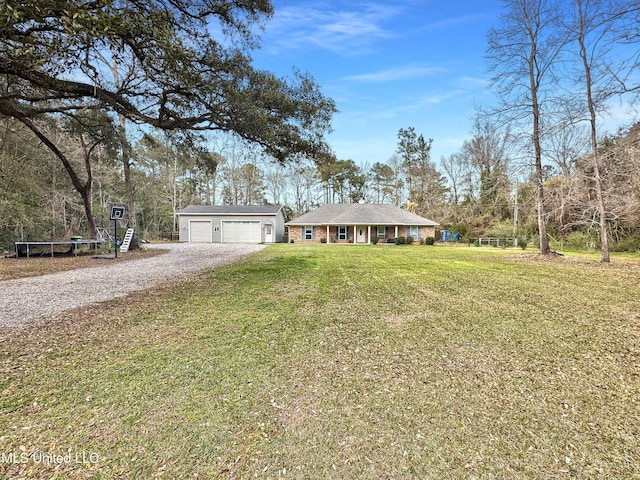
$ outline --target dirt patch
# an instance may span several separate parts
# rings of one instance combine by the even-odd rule
[[[167,250],[151,248],[148,249],[144,248],[128,252],[124,254],[119,254],[117,260],[96,260],[89,254],[75,256],[57,257],[5,258],[4,256],[0,258],[0,281],[37,276],[78,269],[84,268],[95,267],[101,262],[115,261],[120,262],[124,262],[157,256],[167,252]]]

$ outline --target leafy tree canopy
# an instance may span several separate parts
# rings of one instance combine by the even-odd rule
[[[259,44],[255,32],[274,12],[269,0],[4,0],[0,13],[0,113],[23,121],[45,114],[74,114],[80,110],[95,107],[105,108],[134,122],[166,130],[213,130],[232,131],[245,139],[258,144],[280,161],[299,154],[316,158],[326,156],[329,149],[324,141],[335,107],[333,100],[323,96],[313,78],[296,70],[289,81],[253,67],[248,52]]]

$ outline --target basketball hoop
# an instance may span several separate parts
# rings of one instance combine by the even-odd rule
[[[118,220],[117,218],[118,225],[123,229],[127,227],[128,223],[128,219],[124,218],[119,218]]]
[[[111,207],[110,218],[112,220],[120,220],[124,218],[125,214],[125,207],[120,205],[114,205]]]
[[[117,233],[117,223],[120,223],[120,225],[123,229],[127,224],[127,220],[123,217],[125,217],[125,207],[121,205],[112,205],[110,215],[110,219],[114,221],[114,255],[116,259],[119,246],[117,243],[118,236]]]

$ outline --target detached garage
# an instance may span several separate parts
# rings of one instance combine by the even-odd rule
[[[201,243],[271,243],[282,242],[284,234],[284,216],[281,206],[260,205],[262,206],[190,206],[178,212],[179,224],[179,238],[180,242]]]

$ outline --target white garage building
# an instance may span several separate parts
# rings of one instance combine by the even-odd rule
[[[283,241],[284,231],[284,216],[282,206],[277,205],[243,206],[224,205],[220,206],[198,206],[192,205],[178,212],[179,224],[179,238],[180,242],[201,243],[274,243]]]

